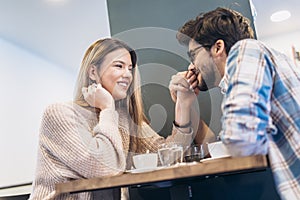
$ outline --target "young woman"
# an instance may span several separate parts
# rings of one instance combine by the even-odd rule
[[[126,166],[131,167],[131,153],[144,153],[148,150],[155,153],[159,145],[164,142],[175,141],[188,145],[192,139],[192,130],[189,126],[189,116],[181,115],[181,110],[188,109],[195,99],[194,92],[177,94],[177,102],[183,102],[176,109],[175,124],[171,135],[166,140],[151,129],[144,114],[141,96],[136,54],[134,50],[124,43],[115,39],[103,39],[95,42],[87,49],[82,62],[77,82],[74,101],[66,103],[59,103],[48,106],[43,116],[40,132],[37,168],[32,193],[29,199],[46,199],[55,197],[55,184],[79,179],[115,175],[124,171]],[[121,199],[121,189],[111,189],[91,192],[86,192],[56,196],[55,199]]]

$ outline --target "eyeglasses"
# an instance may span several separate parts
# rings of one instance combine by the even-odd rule
[[[199,46],[194,49],[187,52],[187,53],[192,64],[194,65],[195,58],[196,54],[196,51],[202,48],[203,47],[205,47],[201,45]]]

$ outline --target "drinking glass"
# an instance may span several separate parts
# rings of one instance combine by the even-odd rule
[[[199,162],[200,160],[205,158],[207,150],[206,151],[204,145],[200,144],[193,144],[185,148],[183,159],[184,162]]]
[[[175,143],[165,143],[161,145],[158,150],[158,153],[160,160],[162,166],[170,166],[174,165],[183,161],[183,148],[181,144]]]

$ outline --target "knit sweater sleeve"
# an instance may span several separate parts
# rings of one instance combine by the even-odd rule
[[[81,176],[85,178],[97,177],[101,176],[112,175],[124,170],[126,162],[124,153],[122,147],[122,143],[120,135],[118,131],[118,115],[116,111],[107,109],[101,112],[99,122],[93,129],[89,128],[86,119],[76,111],[72,105],[66,104],[53,104],[46,109],[44,114],[40,131],[40,144],[50,156],[48,157],[53,157],[60,163]]]

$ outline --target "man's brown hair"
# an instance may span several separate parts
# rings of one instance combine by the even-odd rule
[[[227,55],[230,49],[237,41],[248,38],[254,38],[254,32],[250,25],[250,20],[238,12],[230,9],[218,7],[216,9],[206,13],[202,13],[194,19],[190,20],[183,25],[179,30],[176,37],[180,44],[188,46],[190,40],[193,39],[197,42],[202,45],[206,48],[210,48],[217,40],[221,39],[224,41]]]

